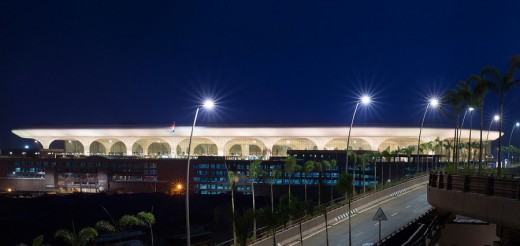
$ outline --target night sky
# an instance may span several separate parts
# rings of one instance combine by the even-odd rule
[[[355,125],[402,125],[419,127],[427,97],[455,87],[457,82],[489,65],[505,70],[512,56],[520,53],[520,1],[357,1],[353,3],[346,1],[38,1],[12,1],[2,0],[0,8],[0,148],[19,148],[32,142],[13,135],[11,129],[42,126],[84,126],[107,125],[168,126],[174,121],[179,125],[191,125],[197,104],[207,97],[215,99],[218,107],[214,112],[201,112],[198,124],[203,125],[271,125],[286,124],[309,125],[349,125],[357,97],[364,92],[372,93],[375,102],[371,107],[360,109]],[[520,119],[520,87],[506,97],[504,129],[508,138],[514,122]],[[450,120],[432,111],[424,125],[436,127],[453,125]],[[491,92],[486,100],[486,128],[492,114],[498,111],[498,98]],[[520,144],[520,129],[515,136],[514,144]]]

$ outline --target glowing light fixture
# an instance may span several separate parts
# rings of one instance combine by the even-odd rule
[[[516,122],[515,126],[514,124],[510,135],[508,150],[508,163],[509,161],[511,166],[512,162],[510,161],[510,157],[511,141],[512,137],[515,127],[516,127],[520,126],[520,122]]]
[[[437,97],[433,97],[431,98],[430,98],[425,110],[422,121],[418,138],[417,151],[417,166],[416,173],[419,173],[420,161],[419,151],[420,147],[420,142],[422,130],[426,114],[427,114],[429,108],[437,108],[440,103],[438,98]]]
[[[203,107],[207,109],[212,109],[214,106],[214,101],[207,99],[209,100],[205,100],[203,104]]]
[[[208,109],[212,109],[215,105],[214,101],[209,99],[204,101],[203,105],[197,107],[196,110],[189,140],[188,149],[187,163],[186,180],[186,187],[185,191],[186,191],[185,201],[186,207],[186,237],[187,245],[190,246],[191,244],[190,220],[190,212],[189,208],[190,208],[189,202],[189,198],[190,170],[190,162],[191,146],[194,128],[196,124],[198,114],[200,107],[202,107]]]

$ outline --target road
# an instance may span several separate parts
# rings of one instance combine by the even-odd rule
[[[371,207],[358,212],[358,214],[352,216],[352,245],[361,245],[364,243],[373,243],[378,241],[378,234],[379,226],[377,221],[372,220],[378,208],[381,207],[385,214],[388,220],[381,222],[381,238],[385,237],[408,223],[432,207],[427,203],[427,191],[426,184],[416,189]],[[344,220],[329,227],[329,245],[334,246],[343,246],[348,245],[348,220]],[[324,230],[309,236],[303,240],[303,245],[326,245],[326,235]],[[300,245],[299,241],[288,244],[292,246]]]

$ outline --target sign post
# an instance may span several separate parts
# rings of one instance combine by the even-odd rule
[[[381,221],[383,220],[387,220],[387,218],[380,206],[373,218],[374,221],[378,221],[379,227],[379,242],[381,242]]]

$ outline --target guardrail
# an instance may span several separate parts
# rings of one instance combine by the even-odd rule
[[[439,188],[437,189],[442,189],[458,191],[470,193],[483,194],[483,195],[520,200],[520,180],[510,179],[501,179],[493,177],[482,177],[454,175],[438,172],[434,173],[430,173],[429,180],[429,186]]]

